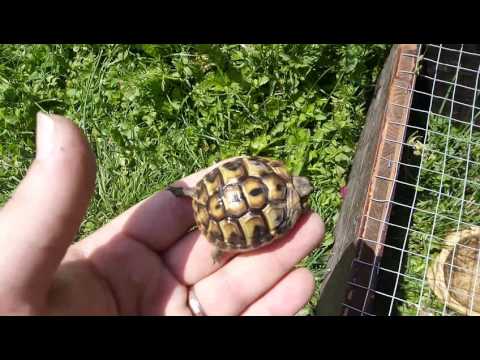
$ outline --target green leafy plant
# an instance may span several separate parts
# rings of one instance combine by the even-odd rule
[[[456,121],[450,121],[445,117],[436,115],[429,118],[429,132],[425,143],[422,166],[418,180],[419,184],[415,207],[412,218],[411,227],[406,244],[409,252],[404,261],[405,265],[404,274],[400,282],[400,288],[403,293],[402,299],[407,301],[398,305],[399,314],[410,315],[417,315],[417,307],[411,304],[420,304],[422,311],[426,311],[436,315],[442,314],[444,310],[449,314],[455,314],[444,307],[444,303],[439,301],[434,295],[427,282],[423,280],[427,270],[443,247],[445,238],[449,233],[468,228],[468,224],[480,224],[480,213],[478,209],[480,202],[480,151],[480,132],[474,126]],[[418,144],[424,144],[419,139],[418,134],[412,134],[407,143],[415,147],[414,151],[417,151]]]
[[[303,261],[315,273],[318,286],[325,275],[325,265],[333,240],[333,230],[341,204],[340,188],[345,186],[357,142],[365,121],[367,108],[388,50],[386,45],[288,45],[5,45],[0,47],[0,203],[4,203],[22,178],[34,155],[34,115],[39,110],[61,113],[72,118],[86,133],[97,156],[98,170],[96,192],[78,237],[83,237],[135,203],[177,179],[226,157],[243,154],[265,155],[285,160],[292,172],[310,177],[315,187],[311,200],[311,207],[321,214],[326,224],[326,237],[323,246]],[[315,296],[307,308],[311,314],[316,302]]]

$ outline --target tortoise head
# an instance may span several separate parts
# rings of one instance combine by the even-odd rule
[[[313,189],[309,181],[306,177],[297,176],[293,176],[292,181],[295,189],[301,198],[303,199],[309,196]]]
[[[293,176],[292,179],[293,185],[295,189],[300,197],[301,207],[305,210],[307,207],[308,196],[310,195],[313,190],[313,187],[312,187],[308,178],[299,176]]]
[[[304,211],[308,209],[307,203],[308,201],[308,197],[311,193],[314,190],[309,181],[306,177],[292,176],[293,189],[288,190],[287,195],[287,208],[288,212],[287,217],[289,225],[287,226],[289,227],[293,226]]]

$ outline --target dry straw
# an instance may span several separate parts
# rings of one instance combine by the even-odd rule
[[[476,316],[480,315],[480,291],[479,270],[480,228],[473,228],[451,233],[445,238],[445,246],[429,267],[427,276],[429,284],[436,296],[452,310],[456,312],[460,315],[467,315]]]

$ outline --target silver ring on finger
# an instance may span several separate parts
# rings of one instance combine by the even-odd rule
[[[189,292],[188,297],[188,306],[193,314],[195,315],[193,316],[206,316],[206,314],[203,309],[199,301],[194,292],[193,288],[190,288],[188,292]]]

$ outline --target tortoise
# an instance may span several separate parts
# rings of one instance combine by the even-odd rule
[[[479,272],[480,228],[476,227],[466,229],[450,233],[445,240],[445,246],[432,264],[428,269],[428,274],[427,279],[434,293],[442,302],[446,302],[448,307],[457,313],[463,315],[469,315],[480,316],[480,279]]]
[[[239,156],[217,165],[209,172],[193,187],[176,187],[170,186],[166,188],[176,196],[184,196],[192,198],[192,204],[196,225],[210,243],[214,245],[214,251],[212,255],[213,263],[218,262],[225,253],[239,253],[249,251],[263,247],[284,237],[293,227],[302,214],[306,211],[308,198],[313,189],[307,177],[292,176],[282,161],[260,156]]]

